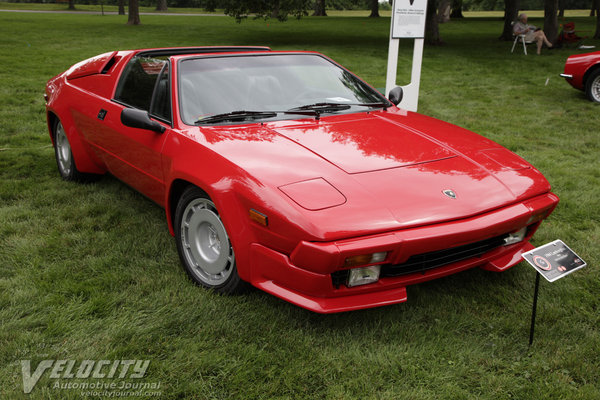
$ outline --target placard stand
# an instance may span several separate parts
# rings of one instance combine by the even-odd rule
[[[525,252],[521,256],[536,270],[536,279],[532,311],[529,345],[531,346],[533,342],[540,277],[541,275],[551,283],[569,274],[586,266],[587,264],[561,240],[556,240],[552,242]]]
[[[399,106],[409,111],[416,112],[418,107],[419,92],[420,88],[421,70],[424,45],[424,39],[418,37],[414,42],[413,56],[411,76],[411,81],[408,85],[401,86],[403,90],[403,98]],[[398,86],[396,83],[397,67],[399,51],[399,39],[390,38],[388,57],[388,65],[386,83],[386,96],[394,87]]]
[[[388,65],[387,69],[385,94],[388,95],[391,90],[397,86],[396,80],[400,38],[414,38],[414,43],[411,77],[411,81],[408,85],[402,86],[403,92],[403,97],[399,106],[409,111],[417,112],[419,94],[424,44],[424,36],[427,2],[427,0],[394,0],[392,10],[392,15],[390,27],[390,35],[388,55]]]
[[[530,331],[529,344],[529,346],[531,346],[533,342],[534,338],[534,332],[536,316],[537,304],[539,288],[540,278],[540,273],[536,271],[536,280],[535,285],[533,302],[532,311]]]

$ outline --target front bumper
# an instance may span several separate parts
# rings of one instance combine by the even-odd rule
[[[557,206],[558,198],[550,192],[541,196],[478,216],[444,223],[331,242],[300,242],[290,256],[275,251],[257,243],[251,244],[251,283],[258,288],[299,306],[320,313],[331,313],[362,309],[407,301],[406,286],[442,277],[476,267],[492,271],[503,271],[522,261],[521,254],[533,248],[528,241],[540,224],[539,215],[547,216]],[[367,253],[388,252],[386,260],[380,263],[382,267],[402,264],[412,256],[452,248],[456,248],[518,230],[526,226],[529,228],[524,241],[515,244],[497,247],[477,256],[417,272],[411,272],[397,276],[384,276],[376,283],[349,288],[344,285],[335,285],[331,275],[344,270],[344,260],[348,257]]]
[[[577,75],[571,74],[565,72],[558,75],[563,78],[564,78],[566,82],[567,82],[573,87],[580,90],[583,90],[583,76],[578,74]]]

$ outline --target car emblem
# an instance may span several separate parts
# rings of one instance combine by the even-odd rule
[[[450,189],[446,189],[442,191],[446,196],[452,199],[456,199],[457,197],[456,193],[452,190]]]

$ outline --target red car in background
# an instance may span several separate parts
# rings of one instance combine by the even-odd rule
[[[559,75],[575,88],[584,91],[590,100],[596,102],[600,102],[600,51],[590,53],[573,55],[568,58],[565,64],[564,73]]]
[[[461,128],[396,107],[401,98],[401,88],[393,89],[389,100],[347,70],[321,54],[310,52],[280,52],[260,47],[216,47],[210,48],[174,48],[111,52],[80,62],[48,82],[45,93],[48,126],[60,175],[67,181],[86,181],[108,172],[164,207],[169,228],[175,239],[182,266],[193,281],[202,286],[225,293],[241,291],[248,283],[292,303],[322,314],[406,302],[406,286],[476,267],[501,272],[520,262],[522,253],[532,248],[529,239],[559,202],[543,175],[520,157],[492,141]]]

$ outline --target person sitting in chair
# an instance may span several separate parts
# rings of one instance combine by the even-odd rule
[[[548,48],[552,48],[552,43],[548,41],[548,40],[545,34],[540,28],[536,28],[535,26],[527,24],[527,15],[523,13],[519,15],[518,20],[513,26],[513,35],[525,35],[525,42],[536,42],[537,46],[537,54],[540,55],[542,46],[544,43]]]

